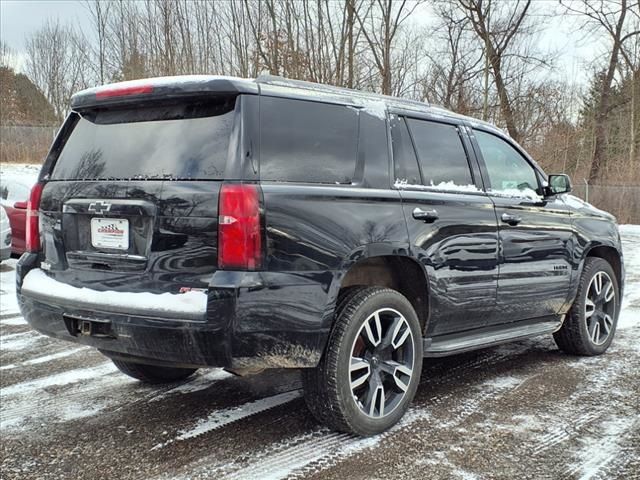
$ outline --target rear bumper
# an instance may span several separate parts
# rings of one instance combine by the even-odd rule
[[[62,284],[57,288],[42,278],[28,277],[29,271],[53,280],[36,268],[37,258],[29,253],[19,260],[17,275],[17,288],[19,305],[25,318],[34,329],[48,336],[95,347],[112,356],[125,357],[137,361],[187,367],[202,367],[211,366],[241,369],[314,367],[319,361],[329,332],[331,312],[325,312],[327,294],[322,284],[310,281],[292,284],[290,275],[268,274],[268,280],[261,274],[242,272],[218,272],[214,274],[208,292],[199,294],[205,296],[201,309],[168,308],[172,302],[163,302],[163,309],[146,303],[145,294],[101,292],[77,296],[72,287]],[[115,302],[109,301],[116,294]]]

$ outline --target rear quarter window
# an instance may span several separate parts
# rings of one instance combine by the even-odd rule
[[[260,180],[272,181],[311,183],[351,184],[355,171],[358,134],[358,110],[343,106],[307,101],[286,99],[271,97],[262,97],[260,110],[261,130],[260,155]]]

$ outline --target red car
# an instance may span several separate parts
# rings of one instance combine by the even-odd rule
[[[12,254],[17,255],[21,255],[25,250],[25,233],[27,202],[30,192],[31,184],[20,178],[3,176],[0,191],[0,203],[4,208],[9,218],[12,234],[12,242],[11,246]]]

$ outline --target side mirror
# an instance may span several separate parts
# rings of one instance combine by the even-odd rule
[[[549,195],[555,195],[559,194],[568,193],[572,191],[572,187],[570,177],[565,174],[554,174],[548,176],[548,187],[546,187],[547,191]]]
[[[14,208],[17,209],[27,209],[28,205],[28,202],[26,201],[18,201],[14,203]]]

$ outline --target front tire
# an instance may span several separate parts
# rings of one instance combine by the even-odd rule
[[[122,373],[148,384],[156,384],[169,383],[185,379],[192,375],[198,369],[169,367],[144,364],[112,359],[113,363]]]
[[[620,306],[619,287],[614,271],[610,264],[602,258],[588,257],[585,262],[575,301],[560,330],[554,333],[554,340],[560,349],[570,354],[588,356],[600,355],[606,351],[612,343],[617,325]]]
[[[305,399],[310,410],[318,421],[336,430],[364,436],[377,434],[396,424],[404,414],[413,398],[419,383],[422,364],[422,339],[419,321],[411,303],[397,291],[385,288],[351,288],[341,299],[336,310],[336,320],[325,352],[317,368],[307,370],[304,375]]]

